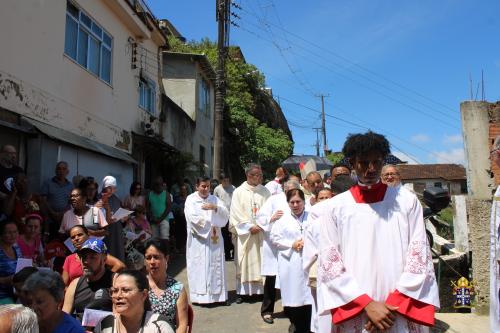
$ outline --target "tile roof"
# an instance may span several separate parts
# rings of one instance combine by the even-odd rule
[[[450,180],[466,180],[466,173],[465,169],[462,165],[454,164],[424,164],[416,165],[404,164],[398,166],[402,180],[421,179],[439,179]]]

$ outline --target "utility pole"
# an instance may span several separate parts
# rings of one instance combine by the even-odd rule
[[[325,97],[329,97],[329,93],[328,95],[322,94],[320,94],[315,96],[321,98],[322,116],[322,127],[321,127],[323,139],[323,147],[324,157],[326,157],[328,152],[328,147],[326,139],[326,123],[324,105],[324,99]]]
[[[316,144],[314,145],[316,148],[316,154],[319,158],[320,154],[320,144],[319,135],[319,131],[323,129],[321,128],[313,128],[316,132],[316,136],[317,136],[316,140]]]
[[[223,131],[223,123],[224,101],[226,92],[225,71],[225,61],[228,53],[229,37],[230,7],[230,0],[216,0],[216,19],[218,23],[218,45],[217,43],[218,59],[216,74],[215,101],[214,124],[214,144],[213,167],[213,179],[219,179],[223,170],[222,159]]]

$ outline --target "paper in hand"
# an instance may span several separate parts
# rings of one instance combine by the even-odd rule
[[[105,311],[85,308],[82,320],[82,326],[87,327],[94,327],[98,324],[100,320],[112,314],[112,312]]]
[[[128,216],[134,212],[123,208],[120,208],[113,214],[112,219],[114,219],[117,221],[118,221]]]
[[[68,238],[64,241],[64,245],[73,253],[74,253],[76,249],[75,248],[72,243],[70,238]]]
[[[33,261],[32,259],[24,258],[18,258],[17,261],[15,273],[19,272],[22,269],[26,267],[32,267],[33,265]]]

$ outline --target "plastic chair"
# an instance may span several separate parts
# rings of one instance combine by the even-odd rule
[[[188,333],[190,333],[192,332],[192,328],[194,319],[194,312],[192,307],[189,303],[188,306]]]

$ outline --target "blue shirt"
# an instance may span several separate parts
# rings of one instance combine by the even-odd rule
[[[85,333],[84,329],[78,321],[74,318],[66,313],[63,314],[63,319],[60,323],[54,330],[52,333]]]
[[[0,277],[5,277],[10,276],[15,274],[17,263],[17,258],[21,258],[22,256],[21,252],[16,243],[13,246],[16,256],[15,260],[7,256],[4,251],[0,247]],[[8,285],[0,284],[0,299],[13,296],[13,287]]]
[[[48,205],[55,211],[58,212],[62,212],[66,211],[69,207],[69,197],[71,192],[73,188],[73,184],[67,180],[65,180],[65,183],[61,184],[58,183],[55,177],[43,182],[40,195],[48,197],[47,198]]]

